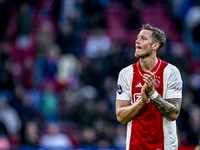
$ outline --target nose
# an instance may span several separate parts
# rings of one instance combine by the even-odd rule
[[[137,43],[140,43],[140,41],[138,37],[135,42],[135,43],[139,44]]]

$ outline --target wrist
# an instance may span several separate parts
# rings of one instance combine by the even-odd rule
[[[153,90],[146,93],[150,96],[157,90],[153,89]]]
[[[140,106],[141,104],[142,106],[147,102],[145,102],[140,99],[138,102]]]
[[[155,90],[153,94],[151,95],[150,96],[151,100],[153,100],[159,95],[157,91]]]

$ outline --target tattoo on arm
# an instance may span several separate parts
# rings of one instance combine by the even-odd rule
[[[155,105],[160,113],[166,118],[170,120],[170,115],[173,114],[179,114],[180,112],[180,110],[182,99],[180,98],[167,99],[165,100],[159,95],[153,100],[152,100]]]

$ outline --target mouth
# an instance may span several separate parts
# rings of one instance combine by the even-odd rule
[[[138,46],[136,46],[136,49],[142,49],[142,47]]]

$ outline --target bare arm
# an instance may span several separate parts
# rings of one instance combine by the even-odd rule
[[[179,115],[180,111],[181,104],[183,99],[179,98],[164,99],[159,95],[154,99],[152,100],[159,112],[167,119],[172,121],[177,119]],[[155,75],[149,71],[148,70],[148,74],[145,74],[143,78],[144,78],[144,80],[147,85],[146,87],[146,91],[149,96],[153,94],[155,91],[154,87],[155,81]]]
[[[135,117],[140,111],[143,105],[140,101],[135,102],[133,105],[132,104],[131,106],[129,101],[120,100],[116,100],[116,112],[117,120],[122,124],[127,123],[125,122],[129,121]]]
[[[145,84],[142,88],[141,93],[141,98],[136,102],[132,105],[130,105],[130,101],[120,100],[116,100],[116,112],[117,120],[122,124],[123,124],[137,116],[137,115],[140,111],[145,103],[146,103],[147,99],[145,91],[145,86],[146,86]]]
[[[180,98],[167,99],[165,100],[159,95],[153,100],[152,100],[159,112],[167,119],[173,121],[177,119],[179,115],[181,106],[182,99]]]

